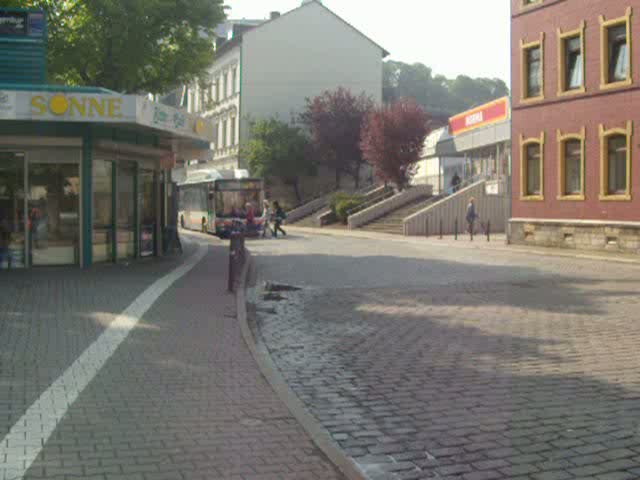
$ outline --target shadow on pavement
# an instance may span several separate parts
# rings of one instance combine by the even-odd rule
[[[389,257],[300,256],[282,254],[274,260],[290,267],[279,269],[272,264],[274,280],[285,281],[278,273],[289,273],[292,280],[299,278],[297,271],[312,265],[323,265],[312,272],[325,288],[304,293],[302,310],[288,307],[260,317],[260,334],[289,385],[347,453],[355,458],[374,478],[432,478],[487,471],[485,478],[531,478],[546,471],[549,478],[568,478],[618,472],[620,478],[637,478],[640,472],[640,356],[636,355],[640,326],[635,321],[640,295],[640,282],[598,271],[586,275],[581,265],[567,266],[565,274],[551,274],[535,268],[460,263],[443,260]],[[384,283],[375,277],[383,271]]]

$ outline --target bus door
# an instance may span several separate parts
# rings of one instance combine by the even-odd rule
[[[216,223],[215,225],[216,220],[215,199],[215,191],[212,183],[208,188],[207,199],[207,203],[208,231],[212,233],[216,233]]]

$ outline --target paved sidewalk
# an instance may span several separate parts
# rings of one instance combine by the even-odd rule
[[[227,245],[209,237],[191,236],[207,243],[208,255],[159,298],[68,410],[23,478],[124,480],[167,479],[290,480],[342,478],[313,444],[263,378],[242,337],[235,316],[235,297],[226,293]],[[0,440],[35,399],[78,357],[149,284],[187,259],[175,258],[122,266],[98,268],[89,271],[57,270],[19,274],[13,290],[8,279],[0,293],[2,354],[0,366]],[[12,459],[0,457],[0,474],[4,463]]]
[[[295,234],[332,236],[338,238],[350,238],[372,240],[380,240],[397,244],[402,243],[425,247],[442,247],[479,250],[537,255],[553,257],[564,257],[597,260],[607,260],[622,263],[635,263],[640,264],[640,255],[602,251],[596,251],[540,247],[521,245],[510,245],[506,243],[506,237],[504,233],[492,234],[488,242],[486,235],[480,234],[475,235],[474,240],[470,241],[468,233],[460,234],[457,241],[453,235],[447,235],[440,239],[436,234],[428,237],[418,236],[404,236],[356,229],[352,230],[328,227],[321,228],[299,227],[293,225],[286,228]]]

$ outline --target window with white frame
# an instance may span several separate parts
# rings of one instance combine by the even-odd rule
[[[237,92],[237,67],[232,69],[232,94],[234,94],[234,96]]]
[[[236,126],[237,118],[235,117],[231,117],[230,122],[230,145],[234,147],[237,143],[236,138]]]

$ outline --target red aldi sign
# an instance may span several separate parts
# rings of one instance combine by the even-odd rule
[[[459,114],[449,119],[449,130],[451,135],[456,135],[482,127],[509,119],[510,112],[508,98],[507,96]]]

